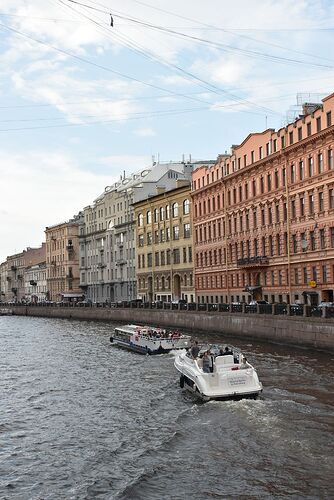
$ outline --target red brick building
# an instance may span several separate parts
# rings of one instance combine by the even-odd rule
[[[261,133],[250,134],[239,146],[232,146],[231,155],[220,155],[213,167],[201,167],[193,173],[192,184],[196,296],[200,302],[248,302],[251,298],[279,302],[317,303],[321,300],[333,301],[334,273],[334,94],[330,94],[320,105],[304,104],[302,115],[292,123],[277,131],[269,129]]]

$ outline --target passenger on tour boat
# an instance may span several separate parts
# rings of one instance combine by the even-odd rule
[[[203,372],[208,373],[210,373],[211,369],[212,358],[211,357],[210,351],[209,350],[204,353],[202,358],[203,364]]]
[[[224,355],[222,356],[229,355],[233,355],[233,351],[227,346],[226,345],[224,352],[221,348],[220,351],[220,355]]]

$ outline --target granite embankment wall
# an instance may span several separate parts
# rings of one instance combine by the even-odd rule
[[[57,307],[38,307],[16,306],[13,313],[19,315],[88,320],[117,321],[127,323],[135,323],[174,327],[199,332],[206,332],[223,333],[229,336],[243,338],[254,338],[261,341],[266,341],[334,351],[334,319],[293,317],[257,314],[246,314],[198,311],[179,311],[144,309],[103,308]]]

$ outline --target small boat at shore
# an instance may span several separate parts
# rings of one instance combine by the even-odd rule
[[[187,389],[201,398],[205,401],[213,399],[235,399],[250,398],[255,399],[262,391],[262,384],[259,380],[256,370],[246,359],[241,352],[235,351],[225,354],[223,350],[213,346],[206,346],[205,349],[201,349],[198,356],[194,359],[191,354],[190,350],[179,353],[175,356],[174,366],[180,373],[180,387]]]
[[[168,331],[164,329],[155,327],[148,326],[130,325],[132,324],[114,328],[114,333],[110,338],[110,342],[121,347],[143,354],[148,354],[150,355],[167,353],[176,349],[187,349],[190,345],[190,336],[181,334],[177,331]]]

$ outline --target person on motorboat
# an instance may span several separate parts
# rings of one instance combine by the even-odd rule
[[[220,355],[224,355],[222,356],[229,355],[233,355],[233,352],[227,345],[224,350],[224,352],[221,348],[220,351]]]
[[[240,369],[246,369],[250,368],[250,364],[247,362],[247,358],[245,357],[243,357],[241,364]]]
[[[195,341],[190,350],[191,357],[194,359],[196,359],[198,356],[200,349],[198,345],[198,341]]]
[[[203,372],[208,373],[212,372],[211,371],[212,359],[209,349],[208,351],[205,351],[202,358],[203,365]]]

